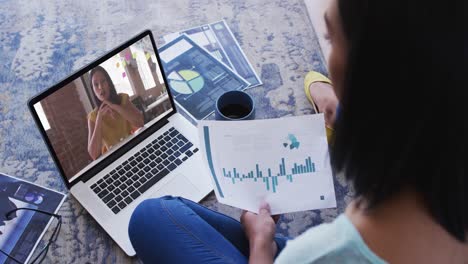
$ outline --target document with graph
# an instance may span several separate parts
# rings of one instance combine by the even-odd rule
[[[193,41],[207,50],[212,55],[241,76],[250,83],[249,88],[255,87],[261,85],[262,81],[255,71],[231,30],[225,20],[215,22],[195,27],[178,32],[166,35],[163,38],[164,42],[166,43],[170,42],[183,34],[188,35]]]
[[[158,49],[161,59],[163,67],[167,75],[167,81],[176,102],[180,106],[184,109],[193,121],[204,119],[213,112],[217,98],[226,91],[239,90],[244,90],[249,87],[250,83],[212,55],[205,49],[197,44],[189,36],[184,34],[179,36],[175,39]]]
[[[311,115],[264,120],[242,121],[200,121],[198,125],[201,149],[203,154],[206,172],[210,175],[218,202],[257,213],[262,200],[270,204],[272,214],[279,214],[300,211],[336,207],[336,201],[323,114]]]
[[[57,213],[65,198],[65,194],[46,188],[40,186],[0,172],[0,250],[4,252],[0,252],[0,264],[9,263],[17,263],[5,255],[5,253],[10,255],[22,263],[27,263],[31,257],[34,250],[39,244],[41,238],[45,233],[52,220],[51,216],[33,210],[39,210],[53,213]],[[19,208],[27,208],[26,210],[22,209],[11,213],[8,212]]]

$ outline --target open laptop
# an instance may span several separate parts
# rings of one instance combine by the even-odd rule
[[[210,179],[200,169],[202,162],[198,146],[197,128],[177,112],[151,32],[148,30],[138,35],[30,100],[28,106],[66,185],[72,194],[126,253],[131,256],[136,255],[128,236],[128,226],[130,217],[136,206],[145,199],[166,195],[181,196],[198,202],[212,190]]]

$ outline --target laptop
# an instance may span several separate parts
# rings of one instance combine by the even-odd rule
[[[204,198],[212,189],[210,180],[201,168],[202,161],[198,145],[197,128],[177,112],[151,31],[147,30],[138,35],[50,88],[30,99],[28,106],[55,163],[67,187],[71,193],[123,250],[128,256],[134,256],[135,252],[128,237],[128,226],[131,215],[138,204],[146,199],[167,195],[180,196],[197,202]]]

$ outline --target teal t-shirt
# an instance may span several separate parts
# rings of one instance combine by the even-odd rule
[[[346,215],[342,214],[331,223],[323,224],[308,230],[304,233],[293,240],[288,241],[285,247],[274,262],[278,264],[301,263],[345,263],[349,264],[360,263],[373,263],[378,264],[386,262],[379,257],[368,248],[357,230],[347,217]]]

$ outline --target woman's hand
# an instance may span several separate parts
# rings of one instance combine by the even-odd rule
[[[107,100],[103,100],[101,104],[106,105],[112,109],[113,110],[117,111],[117,108],[119,105],[111,103],[111,102]]]
[[[116,118],[115,113],[112,106],[111,106],[112,104],[107,101],[103,101],[100,106],[98,110],[97,117],[97,119],[102,120],[103,117],[107,115],[114,119]]]
[[[241,216],[241,222],[244,228],[247,237],[248,237],[250,249],[250,254],[249,263],[272,263],[277,250],[277,246],[274,240],[274,238],[276,227],[275,221],[270,214],[270,208],[267,203],[263,203],[260,207],[258,214],[250,212],[244,211]]]
[[[144,121],[143,114],[130,102],[122,106],[122,105],[110,103],[112,102],[105,100],[101,103],[107,105],[107,107],[109,107],[112,112],[112,113],[115,120],[117,114],[121,115],[123,118],[127,120],[136,128],[142,127],[144,125]]]

